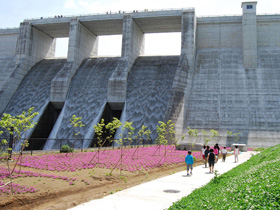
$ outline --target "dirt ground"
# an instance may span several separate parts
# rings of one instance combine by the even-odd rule
[[[0,210],[27,210],[31,209],[36,210],[62,210],[70,208],[82,203],[95,199],[101,198],[105,196],[130,187],[152,180],[175,173],[180,171],[185,170],[185,163],[181,163],[167,166],[163,166],[147,171],[141,171],[137,173],[131,173],[123,171],[121,175],[119,171],[115,171],[109,176],[110,170],[97,168],[91,169],[86,169],[73,172],[59,172],[33,169],[22,167],[21,170],[38,172],[44,174],[48,174],[64,176],[71,178],[77,178],[73,185],[70,185],[69,182],[59,179],[55,179],[42,177],[25,177],[15,178],[12,182],[29,187],[33,187],[39,191],[34,193],[30,193],[13,195],[4,195],[0,196]],[[195,162],[195,166],[202,164],[201,160]],[[6,166],[6,163],[0,163],[0,166]],[[87,182],[90,184],[85,184]]]

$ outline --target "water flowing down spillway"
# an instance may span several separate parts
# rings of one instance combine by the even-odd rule
[[[135,62],[130,72],[128,79],[127,96],[125,109],[123,114],[125,119],[122,120],[133,122],[133,127],[136,127],[135,135],[142,125],[148,126],[148,129],[152,131],[151,137],[153,140],[157,137],[156,129],[159,120],[166,122],[166,110],[171,93],[171,89],[179,60],[179,56],[153,56],[149,57],[138,57]]]
[[[280,86],[280,76],[279,71],[280,67],[279,50],[274,52],[268,51],[264,49],[259,49],[258,56],[259,67],[256,69],[244,69],[243,64],[242,49],[207,49],[198,51],[196,68],[189,100],[188,112],[186,112],[184,129],[186,133],[188,127],[207,130],[210,129],[216,129],[225,131],[242,132],[240,142],[247,144],[249,138],[257,142],[258,135],[269,136],[266,132],[273,132],[280,129],[280,94],[279,90]]]
[[[4,113],[8,113],[12,115],[18,115],[22,113],[22,111],[27,111],[30,107],[34,107],[34,112],[40,112],[35,119],[36,122],[38,122],[49,102],[50,96],[51,82],[58,72],[63,66],[66,62],[66,59],[45,59],[38,63],[34,66],[32,68],[22,81],[17,90],[10,101],[5,110]]]
[[[83,141],[83,147],[89,147],[94,134],[94,130],[93,125],[98,124],[107,101],[107,89],[108,81],[113,71],[118,64],[120,57],[114,58],[93,58],[85,60],[79,68],[73,77],[65,104],[44,148],[45,149],[55,149],[60,148],[61,144],[67,144],[73,147],[73,129],[70,124],[70,120],[74,114],[78,117],[82,117],[82,122],[86,125],[78,129],[80,133],[78,137],[79,139],[87,139]],[[76,148],[81,148],[82,144],[81,140],[74,143]],[[53,139],[72,139],[71,141],[66,140],[62,142],[51,140]]]

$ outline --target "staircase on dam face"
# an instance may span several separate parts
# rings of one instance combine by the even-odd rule
[[[22,113],[22,111],[27,111],[30,107],[34,107],[34,112],[40,112],[35,119],[37,123],[44,113],[46,108],[49,104],[50,94],[51,81],[66,62],[66,59],[45,59],[35,65],[29,72],[22,81],[20,85],[7,106],[4,113],[8,113],[14,116]],[[29,138],[31,134],[28,134]],[[49,128],[50,133],[51,128]]]
[[[255,146],[259,145],[263,141],[275,141],[274,133],[280,128],[280,116],[279,112],[280,102],[280,96],[279,89],[280,85],[279,62],[279,51],[269,52],[266,50],[259,50],[259,68],[255,69],[244,69],[242,65],[242,51],[230,49],[207,49],[197,51],[197,61],[190,98],[188,100],[188,108],[185,117],[184,133],[186,133],[188,127],[207,130],[210,129],[216,129],[222,132],[226,135],[226,131],[242,132],[240,142]],[[231,144],[228,138],[224,143]],[[268,140],[271,136],[272,140]]]
[[[130,72],[128,79],[127,95],[125,108],[122,115],[123,116],[122,121],[126,121],[133,122],[133,127],[136,127],[135,135],[141,127],[143,125],[147,126],[152,132],[151,137],[153,140],[157,137],[156,129],[159,120],[166,122],[166,116],[168,103],[171,93],[173,81],[179,60],[179,56],[152,56],[150,57],[138,57],[135,62]]]
[[[119,57],[113,58],[94,58],[86,59],[81,65],[72,79],[66,101],[60,115],[48,140],[44,148],[45,149],[55,149],[60,148],[61,144],[67,144],[72,146],[74,141],[72,140],[63,140],[62,142],[53,140],[51,139],[74,139],[73,134],[73,130],[70,124],[70,120],[74,114],[78,117],[82,117],[82,121],[86,126],[79,128],[80,135],[77,137],[84,139],[83,144],[84,148],[90,147],[94,136],[94,130],[93,125],[95,125],[99,122],[105,108],[107,101],[107,91],[108,81],[113,71],[116,67],[120,59]],[[75,142],[75,147],[80,148],[82,147],[82,142],[80,141]]]

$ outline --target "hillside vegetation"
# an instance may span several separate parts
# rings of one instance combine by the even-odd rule
[[[279,145],[269,148],[258,154],[253,156],[251,159],[228,172],[220,176],[215,175],[215,177],[206,185],[201,188],[195,190],[188,196],[173,204],[168,210],[187,209],[235,209],[280,209],[280,143]]]

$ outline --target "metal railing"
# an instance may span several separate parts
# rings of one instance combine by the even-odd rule
[[[110,11],[99,13],[84,14],[70,15],[55,15],[51,17],[45,17],[29,18],[23,20],[25,21],[29,21],[43,19],[63,18],[70,18],[86,16],[90,16],[105,15],[113,15],[126,14],[143,13],[160,12],[177,11],[190,11],[196,9],[192,7],[188,7],[190,8],[179,8],[161,9],[147,9],[141,10],[123,11],[122,10],[116,11]]]
[[[28,139],[28,145],[25,149],[23,153],[28,154],[30,153],[31,155],[35,152],[43,151],[46,152],[60,151],[63,145],[67,145],[77,151],[92,150],[96,149],[99,147],[96,138],[92,139],[57,139],[37,138],[32,138]],[[133,139],[134,140],[130,143],[129,141],[124,141],[123,146],[126,147],[131,147],[142,146],[144,147],[150,145],[155,145],[155,140],[151,139],[143,139],[139,140]],[[53,149],[44,150],[44,147],[46,143],[46,141],[55,141],[55,148]],[[104,145],[103,146],[102,148],[118,149],[120,146],[115,144],[111,141]],[[1,145],[0,148],[2,151],[6,149],[8,149],[8,145]],[[83,146],[86,141],[90,142],[90,146],[89,147],[85,147]],[[17,143],[24,142],[25,139],[21,139],[16,141]],[[1,136],[0,141],[4,139],[10,141],[6,138],[2,138]]]

